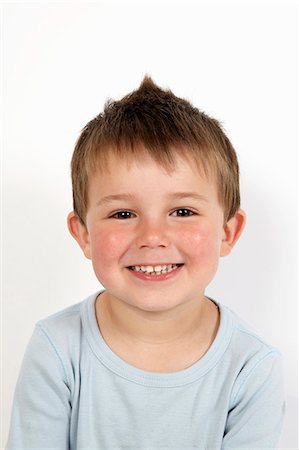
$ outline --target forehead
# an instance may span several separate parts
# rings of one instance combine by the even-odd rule
[[[216,190],[216,185],[214,177],[206,173],[206,170],[194,161],[194,159],[190,156],[181,157],[178,153],[174,155],[172,163],[166,166],[158,162],[147,152],[140,152],[137,157],[121,157],[112,152],[107,158],[104,167],[98,167],[90,177],[89,181],[90,193],[95,192],[105,195],[122,192],[129,191],[154,193],[181,191],[196,191],[200,193],[215,194]]]

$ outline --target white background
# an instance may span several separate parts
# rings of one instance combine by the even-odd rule
[[[274,346],[280,349],[284,357],[287,412],[281,447],[297,449],[297,294],[296,289],[297,209],[296,186],[296,113],[296,52],[297,10],[295,2],[166,2],[42,2],[11,2],[2,2],[2,98],[4,109],[2,121],[3,135],[3,219],[2,364],[2,447],[6,440],[14,388],[24,351],[36,321],[83,299],[100,288],[89,261],[85,259],[66,229],[66,215],[72,208],[69,164],[75,141],[84,125],[101,111],[108,96],[117,99],[138,86],[146,72],[160,85],[171,88],[175,94],[189,99],[198,107],[220,120],[238,153],[241,169],[242,204],[248,215],[247,226],[241,239],[230,256],[222,260],[217,277],[206,293],[229,306]]]

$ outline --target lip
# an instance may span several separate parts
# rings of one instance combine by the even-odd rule
[[[133,277],[145,282],[161,282],[174,278],[179,275],[183,267],[183,263],[182,265],[178,265],[178,267],[170,272],[164,274],[156,275],[150,275],[143,272],[130,270],[128,266],[127,268],[128,270]]]

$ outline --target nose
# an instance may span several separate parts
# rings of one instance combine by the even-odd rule
[[[156,220],[157,221],[150,220],[152,221],[144,221],[138,228],[136,241],[138,248],[146,247],[150,248],[163,247],[167,247],[170,242],[166,223]]]

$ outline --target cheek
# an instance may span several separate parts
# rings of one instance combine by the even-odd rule
[[[182,230],[180,234],[180,241],[182,246],[182,250],[185,250],[192,260],[196,261],[197,260],[201,261],[217,257],[219,256],[220,248],[220,241],[221,239],[217,230],[207,226],[195,226],[188,229]]]
[[[126,245],[128,241],[124,233],[116,232],[106,229],[97,230],[92,236],[91,241],[92,265],[97,278],[104,287],[108,289],[111,283],[111,282],[118,273],[118,264],[121,257],[125,252],[127,247]]]
[[[92,234],[91,243],[92,255],[92,259],[98,263],[106,267],[106,266],[115,261],[115,259],[119,258],[125,250],[128,239],[126,233],[122,232],[116,232],[110,229],[101,229]]]

